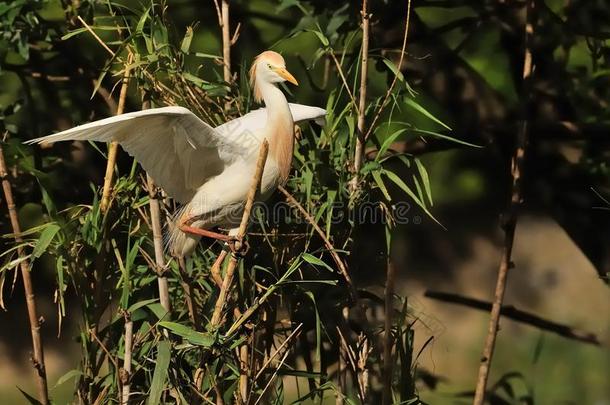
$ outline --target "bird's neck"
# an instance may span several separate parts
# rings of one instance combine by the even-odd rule
[[[279,168],[280,174],[280,180],[283,184],[287,179],[290,171],[293,156],[294,138],[294,127],[293,118],[286,98],[282,91],[274,85],[270,83],[265,83],[260,89],[266,107],[267,113],[266,133],[268,137],[270,157],[274,159]]]

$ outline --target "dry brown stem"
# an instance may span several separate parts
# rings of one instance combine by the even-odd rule
[[[121,405],[127,405],[129,401],[130,391],[130,386],[132,355],[133,329],[133,321],[132,321],[129,313],[125,313],[125,319],[124,346],[125,344],[124,355],[123,371],[121,378],[123,386],[122,388]]]
[[[512,177],[511,194],[508,210],[503,228],[505,234],[504,245],[495,290],[488,329],[480,364],[473,405],[482,405],[485,400],[488,379],[498,331],[500,317],[508,272],[512,265],[511,258],[517,220],[518,210],[522,202],[522,190],[523,165],[527,142],[528,128],[527,124],[529,97],[529,87],[532,71],[532,52],[531,45],[533,33],[533,26],[534,0],[528,0],[526,7],[525,44],[525,53],[523,71],[523,92],[525,100],[522,101],[522,121],[518,130],[515,151],[512,159],[511,170]]]
[[[30,275],[30,265],[29,260],[23,260],[20,264],[20,269],[22,277],[31,333],[33,353],[32,354],[32,363],[37,372],[36,383],[37,381],[38,398],[41,403],[45,405],[49,404],[49,400],[42,338],[40,333],[41,325],[41,320],[38,315],[33,284]],[[0,144],[0,177],[5,198],[7,205],[9,216],[16,243],[18,244],[22,243],[20,223],[19,222],[15,203],[13,198],[12,189],[8,176],[8,172],[1,142]],[[20,248],[17,250],[19,258],[24,258],[25,254],[24,249]]]
[[[385,309],[384,332],[384,346],[383,365],[384,369],[383,376],[383,391],[382,404],[387,405],[392,403],[392,370],[393,366],[392,357],[392,327],[393,301],[395,277],[395,267],[391,261],[388,261],[386,281],[385,292]]]
[[[260,184],[268,152],[268,143],[265,139],[260,148],[256,169],[247,197],[243,215],[237,235],[238,242],[236,245],[237,250],[241,249],[242,241],[245,236],[250,215],[255,197]],[[233,277],[234,272],[237,266],[238,260],[236,254],[232,254],[230,259],[220,292],[215,307],[211,320],[212,327],[220,327],[222,318],[222,311],[227,300]]]
[[[168,281],[165,275],[166,266],[163,248],[162,225],[160,203],[159,201],[162,197],[160,190],[155,184],[151,176],[147,174],[147,186],[149,194],[149,202],[155,257],[155,261],[156,267],[155,271],[157,275],[160,302],[169,317],[171,312],[171,308],[168,285]],[[150,108],[150,101],[145,100],[142,105],[143,110]]]

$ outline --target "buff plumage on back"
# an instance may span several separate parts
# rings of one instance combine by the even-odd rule
[[[261,60],[265,60],[271,64],[282,68],[285,64],[285,62],[281,55],[273,51],[264,51],[255,58],[249,72],[250,84],[253,91],[255,101],[259,104],[262,100],[262,95],[259,87],[256,82],[256,74],[258,62]]]

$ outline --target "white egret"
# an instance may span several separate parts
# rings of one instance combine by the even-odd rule
[[[265,199],[281,184],[286,183],[291,166],[294,142],[294,123],[309,120],[323,120],[326,112],[321,108],[289,103],[277,84],[286,81],[298,86],[296,79],[287,71],[283,57],[274,51],[265,51],[254,60],[250,73],[250,80],[256,101],[264,101],[266,107],[252,112],[214,128],[205,123],[184,107],[164,107],[123,114],[93,122],[51,135],[29,141],[29,143],[53,142],[71,140],[117,142],[136,159],[168,195],[184,205],[174,217],[174,225],[170,228],[169,247],[174,255],[181,257],[191,255],[201,236],[224,237],[208,230],[215,227],[229,228],[229,235],[235,235],[240,222],[247,194],[255,169],[259,148],[265,138],[269,144],[269,153],[261,182],[261,199]]]

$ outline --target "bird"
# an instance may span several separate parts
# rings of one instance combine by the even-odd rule
[[[326,112],[323,108],[290,103],[278,85],[285,82],[298,86],[297,80],[287,69],[283,55],[273,51],[264,51],[255,58],[250,69],[250,83],[255,101],[265,106],[214,128],[203,121],[188,109],[180,106],[161,107],[122,114],[92,122],[50,135],[30,140],[27,144],[48,143],[72,140],[108,142],[115,141],[138,162],[164,191],[181,205],[173,216],[168,229],[168,249],[173,256],[180,258],[190,257],[203,235],[227,241],[237,233],[261,145],[267,139],[269,150],[261,181],[259,200],[265,200],[281,185],[286,183],[291,169],[295,136],[295,123],[313,120],[323,125]],[[210,230],[216,228],[229,229],[227,236]]]

